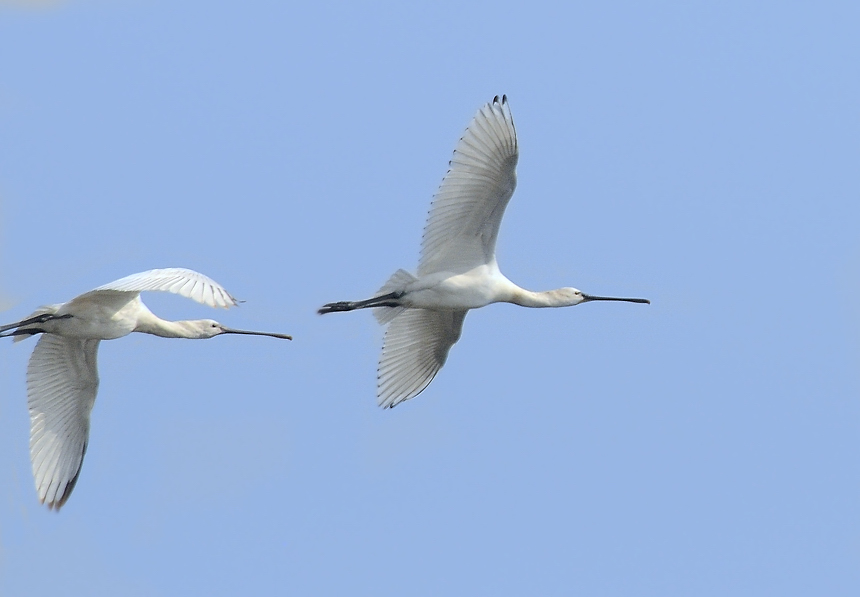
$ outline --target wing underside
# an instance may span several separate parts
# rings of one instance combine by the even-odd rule
[[[44,334],[39,340],[29,361],[27,373],[28,404],[31,421],[30,454],[35,484],[40,501],[52,508],[60,508],[68,498],[77,481],[88,442],[90,415],[98,389],[97,356],[99,340],[68,338],[52,334]]]
[[[390,408],[417,395],[427,387],[444,364],[450,349],[460,336],[466,311],[435,311],[420,309],[408,309],[395,317],[386,331],[378,372],[378,404],[384,408]]]
[[[515,127],[507,100],[497,98],[479,110],[457,145],[450,163],[450,168],[433,200],[422,242],[421,258],[418,270],[419,276],[444,271],[465,271],[494,260],[496,239],[503,214],[516,186],[516,166],[518,158],[518,148]]]

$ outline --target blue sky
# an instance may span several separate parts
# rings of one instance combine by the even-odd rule
[[[8,3],[0,6],[0,303],[4,323],[128,274],[156,267],[188,267],[207,273],[247,303],[219,313],[178,297],[148,295],[144,301],[163,318],[215,317],[229,326],[292,333],[293,343],[235,336],[195,342],[133,336],[101,344],[100,389],[80,483],[59,515],[38,504],[29,471],[25,368],[33,342],[0,345],[0,595],[225,595],[262,593],[304,595],[856,595],[860,587],[860,375],[859,111],[858,9],[854,3],[513,3],[139,2]],[[423,395],[388,412],[375,407],[375,370],[383,332],[368,312],[318,317],[314,310],[327,301],[366,298],[400,267],[414,270],[426,212],[457,140],[478,107],[500,93],[508,94],[520,138],[519,185],[502,224],[497,254],[505,275],[526,288],[541,290],[572,285],[594,294],[649,297],[651,306],[605,303],[551,311],[496,305],[471,313],[444,369]]]

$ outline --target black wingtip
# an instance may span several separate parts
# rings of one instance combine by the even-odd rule
[[[61,495],[52,502],[47,503],[48,508],[57,512],[63,507],[68,500],[79,479],[82,468],[84,458],[87,452],[88,442],[85,442],[82,447],[81,462],[74,476],[66,485]],[[45,503],[43,499],[41,503]]]

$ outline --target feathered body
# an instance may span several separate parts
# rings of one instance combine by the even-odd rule
[[[52,508],[60,508],[68,498],[78,479],[89,436],[90,416],[98,390],[97,352],[101,341],[120,338],[134,332],[148,333],[164,337],[202,339],[226,333],[268,335],[289,339],[285,335],[232,330],[212,320],[168,321],[155,316],[140,300],[141,291],[161,291],[172,292],[210,306],[227,308],[238,303],[227,291],[213,280],[197,272],[178,267],[144,272],[126,277],[81,295],[66,303],[42,307],[25,320],[0,327],[0,337],[13,336],[16,342],[34,335],[42,334],[30,358],[27,370],[28,405],[31,419],[30,451],[33,474],[39,499]]]
[[[544,292],[532,292],[517,286],[500,272],[495,255],[495,246],[502,217],[515,188],[518,147],[515,125],[505,96],[495,99],[479,110],[456,147],[449,169],[433,201],[424,232],[417,276],[399,269],[373,298],[362,301],[345,301],[322,306],[320,314],[372,307],[379,322],[388,325],[378,371],[378,400],[381,407],[392,407],[417,395],[425,389],[446,361],[449,350],[460,336],[467,311],[501,301],[528,307],[554,307],[571,306],[590,300],[628,300],[634,302],[648,302],[644,299],[621,299],[588,296],[571,287]]]

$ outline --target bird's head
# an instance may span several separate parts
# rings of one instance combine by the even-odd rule
[[[210,319],[205,319],[188,322],[201,340],[224,334],[240,334],[245,335],[268,336],[283,339],[292,340],[292,336],[276,333],[248,331],[230,328]]]
[[[564,306],[574,306],[586,301],[585,296],[580,290],[572,287],[559,288],[556,292],[559,300]]]

